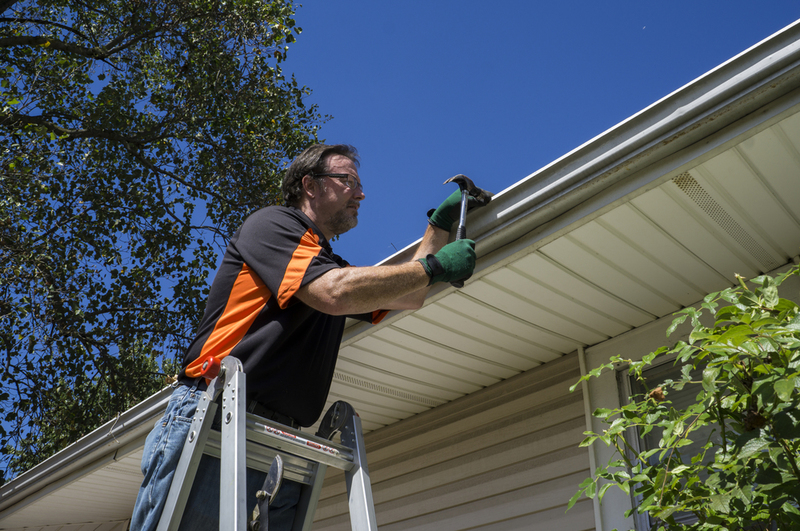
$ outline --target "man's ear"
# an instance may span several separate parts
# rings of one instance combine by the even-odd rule
[[[309,175],[305,175],[302,179],[302,184],[305,195],[310,198],[314,198],[317,194],[319,189],[318,184],[314,178]]]

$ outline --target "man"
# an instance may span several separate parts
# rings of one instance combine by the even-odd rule
[[[164,416],[148,436],[141,465],[145,477],[138,496],[131,525],[133,531],[151,530],[157,526],[180,454],[205,381],[200,376],[200,359],[210,355],[221,359],[230,354],[241,359],[246,377],[248,411],[297,428],[315,424],[325,404],[347,315],[377,323],[389,310],[420,308],[432,283],[454,281],[470,277],[475,265],[474,241],[462,240],[447,244],[451,226],[458,212],[460,195],[456,191],[430,215],[429,224],[413,260],[396,266],[352,267],[332,251],[329,240],[357,226],[360,203],[365,197],[358,170],[357,151],[349,145],[313,145],[296,158],[287,170],[282,187],[286,206],[266,207],[249,216],[230,242],[212,285],[203,319],[186,354],[183,368]],[[180,529],[218,529],[219,460],[203,455]],[[300,485],[285,481],[269,511],[271,531],[291,529]],[[255,492],[263,483],[263,475],[248,470],[248,492]]]

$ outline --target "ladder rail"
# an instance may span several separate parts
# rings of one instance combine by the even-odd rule
[[[206,392],[201,397],[179,460],[167,497],[158,526],[156,531],[176,531],[190,493],[190,487],[194,480],[202,453],[199,449],[205,447],[217,409],[217,405]]]
[[[377,531],[377,525],[369,473],[367,465],[366,452],[363,439],[360,417],[354,412],[349,420],[344,426],[341,433],[341,438],[344,443],[352,447],[354,451],[354,467],[345,472],[352,531]]]
[[[240,360],[228,355],[222,362],[224,367],[228,361],[222,398],[220,474],[220,530],[223,531],[223,522],[229,522],[225,529],[244,530],[247,526],[246,467],[246,432],[245,418],[246,410],[245,387],[245,377]],[[234,527],[229,527],[232,522]]]

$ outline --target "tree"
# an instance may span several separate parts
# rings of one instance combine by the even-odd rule
[[[612,485],[641,499],[636,511],[650,513],[658,530],[763,529],[791,530],[800,528],[800,339],[800,306],[778,296],[778,286],[792,275],[800,275],[798,266],[777,277],[759,276],[748,285],[739,277],[740,285],[707,296],[699,308],[682,309],[668,330],[668,335],[689,318],[692,328],[688,342],[679,341],[673,348],[662,347],[637,362],[614,357],[610,363],[592,371],[581,380],[595,376],[619,363],[629,363],[631,374],[644,383],[646,391],[618,409],[597,409],[593,415],[610,425],[600,434],[587,431],[582,447],[601,441],[617,450],[614,458],[581,484],[569,507],[582,495],[601,498]],[[672,355],[681,369],[681,378],[659,382],[644,382],[643,371],[659,359]],[[625,437],[635,430],[640,437],[651,432],[659,434],[658,448],[639,450]],[[683,390],[696,399],[686,408],[674,407],[669,394]],[[696,523],[678,523],[675,516],[682,512],[694,515]],[[713,325],[706,326],[700,321],[704,314],[714,317]]]
[[[0,401],[4,418],[0,428],[0,480],[43,459],[68,442],[165,385],[163,361],[176,365],[202,313],[210,273],[215,269],[218,251],[246,216],[256,208],[280,202],[280,175],[289,161],[317,138],[318,125],[327,119],[302,101],[311,91],[281,72],[289,45],[299,33],[291,0],[6,0],[0,2],[0,353]],[[51,436],[64,424],[71,425],[55,447]],[[67,390],[83,393],[66,406]]]

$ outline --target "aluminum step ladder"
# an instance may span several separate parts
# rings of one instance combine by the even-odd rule
[[[258,512],[253,509],[259,504],[264,520],[267,507],[262,500],[270,492],[260,492],[262,502],[252,493],[245,492],[246,467],[267,472],[269,480],[280,484],[281,477],[300,483],[302,488],[292,531],[310,531],[327,466],[344,470],[349,500],[351,526],[353,531],[377,531],[377,527],[360,419],[351,406],[345,402],[336,402],[325,415],[316,436],[312,436],[278,423],[246,412],[245,377],[240,360],[228,355],[220,363],[212,358],[203,363],[204,375],[212,377],[219,371],[201,397],[184,446],[157,530],[162,531],[177,531],[203,452],[220,458],[220,531],[265,530],[268,524],[254,518]],[[219,431],[211,428],[220,403],[222,408]],[[336,433],[340,433],[341,444],[331,441]]]

